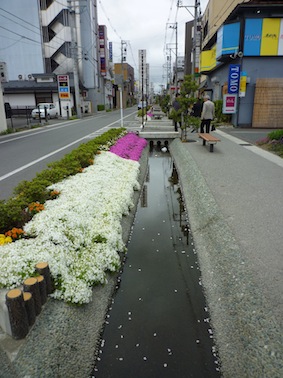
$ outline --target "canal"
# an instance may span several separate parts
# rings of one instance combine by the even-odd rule
[[[189,227],[188,215],[184,208],[177,173],[174,167],[172,158],[168,152],[162,152],[160,148],[154,147],[150,152],[148,172],[141,196],[128,246],[127,255],[119,281],[119,286],[113,299],[106,318],[100,349],[97,354],[94,368],[91,377],[100,378],[174,378],[190,377],[201,378],[208,378],[220,377],[220,368],[210,322],[209,311],[205,301],[196,251]]]

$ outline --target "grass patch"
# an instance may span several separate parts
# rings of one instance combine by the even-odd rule
[[[266,138],[264,138],[256,142],[257,145],[262,148],[277,155],[282,158],[283,158],[283,130],[279,129],[280,130],[275,130],[269,133]]]

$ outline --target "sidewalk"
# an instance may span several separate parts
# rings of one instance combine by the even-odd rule
[[[283,159],[271,154],[218,129],[214,134],[222,140],[214,148],[214,152],[210,154],[208,146],[203,146],[196,134],[190,134],[191,143],[182,143],[177,139],[171,144],[170,149],[179,173],[193,235],[195,239],[206,291],[222,359],[224,376],[273,377],[278,377],[283,375],[282,358],[282,348],[283,302],[282,298],[283,280],[283,231]]]

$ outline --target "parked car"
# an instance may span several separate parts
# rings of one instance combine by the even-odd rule
[[[53,103],[39,103],[35,109],[33,109],[31,115],[33,119],[40,118],[45,118],[45,108],[46,110],[46,115],[48,119],[53,118],[57,118],[58,116],[58,111],[56,107]]]
[[[144,108],[146,108],[146,101],[140,101],[138,104],[138,110]]]

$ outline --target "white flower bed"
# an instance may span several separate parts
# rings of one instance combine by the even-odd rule
[[[124,247],[122,239],[121,218],[128,213],[132,205],[133,190],[139,190],[139,184],[137,180],[139,171],[139,162],[124,159],[110,152],[104,152],[95,157],[95,163],[80,173],[52,186],[52,189],[61,191],[57,199],[46,202],[44,210],[33,217],[31,221],[25,225],[24,229],[27,234],[34,237],[30,239],[21,239],[15,242],[6,244],[0,247],[0,287],[12,288],[21,285],[24,279],[33,274],[35,264],[40,261],[47,261],[53,277],[59,285],[53,296],[59,299],[74,303],[87,303],[91,300],[92,286],[97,283],[106,283],[106,270],[115,271],[120,265],[119,251],[123,251]]]

